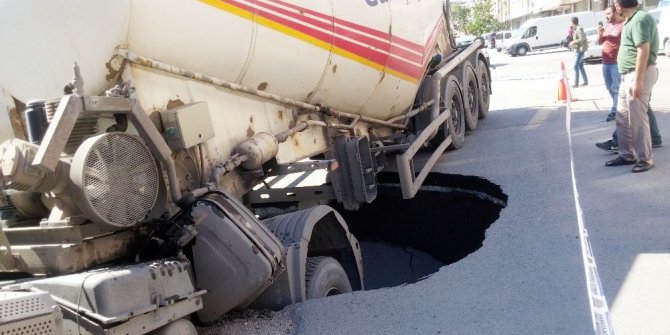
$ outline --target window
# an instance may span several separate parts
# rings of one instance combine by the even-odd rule
[[[528,28],[525,32],[522,37],[524,39],[528,38],[533,37],[537,34],[537,27],[535,26],[531,26],[533,27]]]
[[[507,31],[502,31],[504,32],[498,32],[496,35],[496,39],[498,40],[509,39],[511,36],[511,32]]]

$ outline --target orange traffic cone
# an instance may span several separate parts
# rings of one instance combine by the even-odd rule
[[[560,102],[566,102],[567,100],[567,88],[565,84],[565,82],[563,78],[561,78],[560,80],[559,78],[558,88],[557,101]]]
[[[575,101],[568,90],[567,84],[567,80],[564,63],[561,60],[561,68],[560,77],[558,85],[558,89],[557,100],[559,102],[566,102],[568,99],[568,95],[570,95],[570,102]]]

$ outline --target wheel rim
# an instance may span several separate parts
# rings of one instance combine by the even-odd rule
[[[473,80],[471,80],[468,85],[467,92],[467,96],[469,109],[468,113],[473,116],[477,116],[478,111],[478,107],[476,105],[476,99],[477,97],[475,84]]]
[[[463,111],[463,106],[461,106],[461,103],[458,98],[454,95],[451,102],[452,103],[450,111],[453,126],[453,130],[454,134],[460,134],[462,130],[461,116]]]
[[[485,104],[488,103],[489,96],[488,87],[489,87],[487,74],[483,73],[481,77],[481,83],[480,88],[481,92],[481,96]]]

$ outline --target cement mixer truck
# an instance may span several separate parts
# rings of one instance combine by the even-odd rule
[[[448,6],[441,0],[384,1],[380,0],[322,1],[294,0],[117,0],[18,1],[2,0],[0,4],[0,140],[0,292],[0,331],[11,334],[75,333],[96,334],[195,334],[194,322],[211,323],[230,310],[252,307],[278,309],[292,303],[363,289],[363,270],[360,246],[340,214],[327,204],[335,200],[351,211],[376,200],[378,173],[389,169],[397,172],[404,198],[412,198],[443,151],[463,147],[465,130],[475,130],[478,120],[487,115],[491,89],[489,64],[480,39],[468,47],[456,48],[451,30]],[[318,173],[323,179],[307,185],[295,183],[279,187],[272,178]],[[413,163],[418,150],[429,153],[421,167]]]

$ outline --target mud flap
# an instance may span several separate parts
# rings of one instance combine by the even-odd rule
[[[213,322],[225,313],[233,309],[245,307],[267,288],[283,270],[282,257],[282,243],[245,208],[234,199],[222,193],[213,193],[203,197],[194,203],[191,211],[198,233],[197,239],[192,248],[193,262],[197,286],[209,292],[203,297],[203,309],[197,313],[201,322],[206,323]]]

